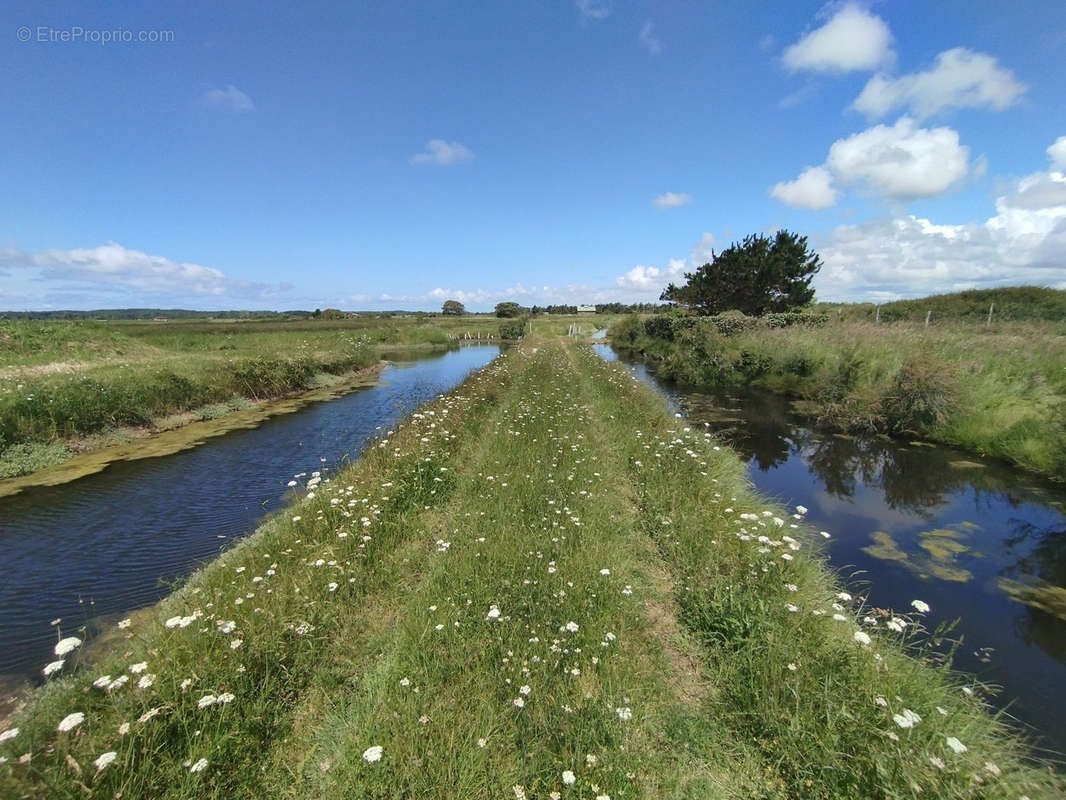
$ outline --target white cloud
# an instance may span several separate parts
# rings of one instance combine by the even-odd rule
[[[10,269],[25,269],[33,272],[38,283],[47,290],[93,285],[93,291],[147,297],[238,297],[261,298],[270,295],[271,290],[262,284],[231,279],[218,269],[189,262],[183,262],[126,248],[119,244],[111,242],[98,247],[63,250],[55,249],[27,252],[12,247],[0,251],[0,265]]]
[[[693,269],[713,260],[714,256],[713,248],[715,243],[715,238],[713,234],[708,232],[704,232],[699,242],[690,250],[689,262]]]
[[[469,149],[459,142],[448,142],[439,138],[428,141],[423,152],[411,156],[410,163],[414,165],[428,165],[447,166],[473,159],[474,155]]]
[[[886,198],[908,200],[932,196],[942,193],[967,176],[969,169],[969,149],[960,144],[957,132],[948,127],[920,128],[909,117],[902,117],[892,126],[879,125],[837,141],[831,146],[826,164],[840,184],[862,186]]]
[[[662,49],[661,41],[653,34],[653,23],[647,20],[641,28],[638,37],[639,44],[647,50],[652,55],[656,55],[660,53]]]
[[[771,195],[793,208],[813,209],[824,209],[832,206],[836,203],[837,192],[832,184],[832,174],[824,167],[809,167],[793,181],[776,183],[771,190]]]
[[[1066,206],[1066,176],[1059,172],[1039,173],[1021,179],[1013,193],[1001,198],[1004,205],[1008,207],[1031,210],[1050,209]]]
[[[825,265],[814,281],[821,299],[875,300],[911,297],[972,287],[987,287],[1025,283],[1066,288],[1066,193],[1066,175],[1052,172],[1028,176],[1017,182],[1012,191],[996,200],[996,214],[981,223],[942,225],[910,215],[894,219],[873,220],[856,225],[840,226],[816,247]]]
[[[247,113],[255,110],[255,106],[250,96],[231,84],[222,89],[214,87],[202,94],[199,99],[199,103],[204,107],[239,113]]]
[[[1053,165],[1060,168],[1066,169],[1066,136],[1059,136],[1053,144],[1048,147],[1046,152]]]
[[[822,72],[842,72],[876,69],[890,62],[894,56],[891,46],[892,36],[887,24],[879,17],[854,4],[846,4],[826,24],[802,37],[798,42],[786,49],[782,57],[784,65],[792,71],[807,70]]]
[[[583,19],[598,21],[604,19],[610,15],[612,9],[610,3],[605,0],[575,0],[575,4]]]
[[[890,200],[905,201],[934,196],[943,193],[968,176],[983,174],[984,162],[979,158],[972,166],[969,161],[969,148],[960,144],[958,133],[949,127],[921,128],[910,117],[902,117],[892,126],[878,125],[834,142],[823,166],[809,167],[794,181],[777,183],[770,191],[774,197],[791,206],[810,209],[825,208],[835,204],[836,191],[831,183],[859,188]]]
[[[686,193],[681,193],[667,192],[654,198],[653,203],[658,207],[662,209],[668,209],[680,207],[689,204],[693,201],[693,197]]]
[[[670,259],[666,268],[658,268],[653,266],[637,265],[615,280],[616,286],[622,289],[628,289],[643,293],[654,292],[656,299],[669,282],[677,280],[685,272],[685,262],[681,259]]]
[[[965,108],[983,108],[1002,110],[1014,104],[1027,89],[1015,78],[1011,71],[1000,66],[994,57],[958,47],[939,53],[934,66],[928,70],[892,78],[882,74],[874,75],[853,104],[854,109],[874,117],[883,116],[898,108],[905,108],[920,120],[942,111]]]

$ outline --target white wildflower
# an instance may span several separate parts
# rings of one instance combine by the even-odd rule
[[[208,762],[206,758],[201,757],[189,767],[190,773],[197,773],[203,771],[208,766]]]
[[[923,601],[915,599],[911,602],[911,606],[919,613],[928,613],[930,610],[930,606]]]
[[[59,641],[55,646],[54,651],[57,656],[64,656],[78,647],[82,644],[82,640],[76,637],[68,637]]]
[[[114,751],[110,751],[102,754],[96,759],[92,761],[98,772],[102,770],[113,762],[114,762],[117,757],[117,753]]]
[[[946,744],[957,754],[965,753],[968,749],[966,745],[961,742],[957,737],[948,737],[946,740]]]
[[[45,676],[49,676],[62,669],[65,663],[65,659],[60,659],[49,663],[41,670]]]
[[[363,759],[368,763],[373,763],[381,760],[383,753],[383,747],[379,745],[368,747],[362,754]]]
[[[856,642],[860,644],[867,645],[871,644],[871,640],[870,636],[863,631],[858,630],[854,632],[853,637]]]
[[[207,694],[199,699],[198,704],[197,702],[198,709],[203,709],[215,704],[218,698],[212,694]]]
[[[69,731],[81,724],[84,720],[85,716],[83,712],[75,712],[68,715],[61,720],[57,727],[57,731],[64,732]]]
[[[916,724],[921,721],[921,717],[909,709],[904,709],[903,714],[894,714],[893,719],[900,728],[906,729],[911,728]]]
[[[570,770],[564,770],[562,773],[562,780],[565,785],[573,785],[576,781],[576,777],[574,772]]]

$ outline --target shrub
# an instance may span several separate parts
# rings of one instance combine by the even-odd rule
[[[616,345],[626,347],[633,347],[639,337],[645,333],[644,323],[637,314],[630,314],[613,324],[609,331],[612,342]]]
[[[903,364],[893,380],[891,388],[881,402],[881,411],[892,432],[901,433],[905,431],[926,432],[946,424],[955,406],[956,373],[949,365],[912,357]]]
[[[501,339],[515,341],[521,339],[525,332],[527,322],[523,319],[515,319],[500,324],[499,329],[499,335]]]

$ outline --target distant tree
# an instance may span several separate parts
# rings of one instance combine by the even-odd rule
[[[736,309],[750,315],[786,311],[809,304],[815,295],[809,283],[821,266],[821,257],[808,249],[806,237],[782,229],[772,238],[758,234],[749,235],[741,244],[735,243],[721,253],[692,273],[685,273],[686,284],[679,286],[669,283],[660,298],[708,315]]]
[[[522,309],[517,302],[501,302],[495,305],[495,316],[502,318],[511,318],[520,316],[522,313]]]
[[[463,304],[456,300],[448,300],[443,303],[442,310],[442,315],[461,315],[465,314],[465,308]]]
[[[327,308],[318,313],[319,318],[327,320],[336,320],[345,318],[345,314],[341,310],[333,308]]]

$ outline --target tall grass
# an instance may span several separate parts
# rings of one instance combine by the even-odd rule
[[[652,328],[639,319],[631,319],[612,330],[612,340],[657,360],[662,376],[691,384],[733,388],[749,386],[803,398],[825,426],[917,436],[963,447],[1057,477],[1066,477],[1066,337],[1043,323],[1001,323],[990,327],[968,324],[930,326],[908,323],[832,322],[821,327],[750,327],[730,336],[702,324],[686,328],[671,338],[650,335]]]
[[[660,399],[620,369],[584,352],[535,339],[513,350],[373,444],[359,461],[327,482],[313,475],[292,506],[194,577],[176,594],[117,629],[99,657],[39,690],[0,742],[0,791],[4,796],[245,797],[529,797],[852,798],[1061,796],[1064,784],[1043,765],[1032,763],[1012,730],[984,710],[979,686],[941,666],[904,655],[904,646],[922,647],[921,614],[866,609],[860,597],[845,597],[817,554],[815,532],[748,490],[738,458],[666,414]],[[85,716],[67,731],[56,730],[73,711]]]

